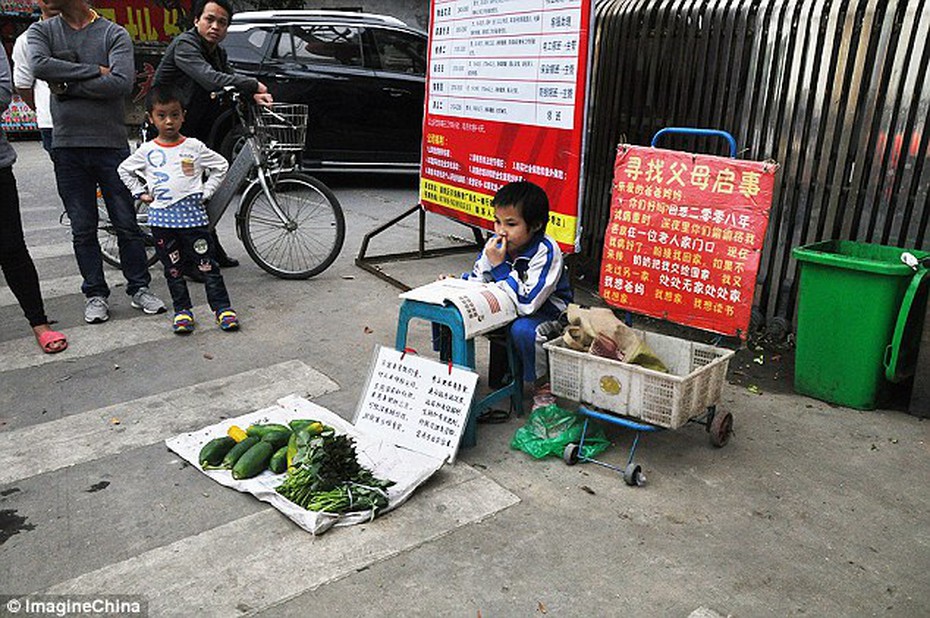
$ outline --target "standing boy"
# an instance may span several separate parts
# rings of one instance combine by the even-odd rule
[[[149,204],[149,223],[155,242],[157,254],[163,265],[175,312],[172,328],[176,334],[190,333],[194,328],[191,298],[182,272],[182,264],[194,264],[204,277],[207,299],[221,329],[229,331],[239,329],[238,317],[232,308],[216,256],[216,249],[208,227],[209,221],[203,203],[212,196],[228,169],[227,160],[195,138],[187,138],[180,133],[185,114],[177,95],[165,88],[155,87],[149,93],[147,99],[148,121],[159,131],[156,138],[143,144],[134,154],[121,163],[118,170],[120,177],[133,196]]]
[[[82,290],[86,298],[84,316],[87,323],[105,322],[109,317],[109,289],[104,274],[98,236],[97,190],[99,186],[118,238],[121,267],[127,282],[126,290],[133,306],[149,314],[165,312],[165,306],[148,288],[152,277],[147,268],[144,241],[138,225],[132,197],[117,175],[117,166],[128,154],[127,132],[124,122],[124,99],[131,91],[134,72],[132,42],[125,29],[102,18],[82,0],[47,0],[48,9],[60,11],[57,16],[32,24],[28,32],[28,44],[34,76],[47,82],[52,93],[51,108],[54,127],[52,153],[58,189],[71,223],[74,251],[83,280]]]

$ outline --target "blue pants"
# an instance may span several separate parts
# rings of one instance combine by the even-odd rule
[[[540,326],[557,318],[538,313],[519,317],[510,324],[510,331],[514,346],[523,366],[523,382],[532,384],[538,378],[548,374],[548,366],[546,353],[542,346],[547,339],[539,330]]]
[[[216,259],[213,238],[207,227],[177,228],[151,227],[156,253],[164,266],[167,284],[171,294],[175,313],[192,308],[192,303],[186,282],[183,276],[184,265],[187,264],[198,270],[204,275],[206,295],[210,306],[214,313],[230,309],[231,305],[227,290]]]
[[[96,188],[101,189],[108,213],[117,234],[122,272],[127,281],[126,293],[131,296],[151,283],[151,276],[147,268],[144,240],[138,225],[132,196],[117,174],[117,166],[130,154],[127,148],[53,148],[52,155],[59,194],[71,223],[73,248],[80,272],[83,278],[82,291],[86,297],[98,296],[109,297],[109,290],[104,274],[100,247],[97,237],[98,219]]]

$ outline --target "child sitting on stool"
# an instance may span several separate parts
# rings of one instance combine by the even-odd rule
[[[149,204],[148,220],[155,242],[156,253],[164,266],[166,279],[174,307],[173,331],[179,334],[191,333],[195,327],[191,299],[182,271],[182,264],[193,263],[204,276],[207,299],[221,329],[229,332],[239,328],[238,317],[232,308],[216,257],[216,252],[204,202],[210,198],[220,184],[228,168],[226,160],[197,139],[184,137],[180,132],[184,119],[184,111],[177,95],[168,88],[152,88],[147,97],[146,106],[148,119],[158,131],[157,137],[141,145],[138,150],[119,165],[119,176],[135,198]]]
[[[556,241],[545,234],[549,216],[549,200],[543,189],[532,182],[519,181],[507,184],[498,190],[491,202],[494,212],[494,235],[488,240],[471,273],[466,273],[463,278],[495,283],[505,290],[515,305],[518,316],[509,326],[512,340],[523,365],[523,381],[534,386],[534,409],[555,402],[548,388],[548,363],[543,344],[560,330],[557,320],[573,298],[568,273],[564,267],[562,253]]]

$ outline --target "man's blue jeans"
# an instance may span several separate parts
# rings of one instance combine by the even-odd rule
[[[86,297],[98,296],[109,297],[109,289],[104,274],[100,246],[97,238],[98,218],[96,191],[99,185],[112,224],[116,230],[122,271],[127,281],[126,293],[130,296],[151,283],[151,276],[147,268],[144,240],[137,222],[132,196],[118,176],[117,167],[130,154],[127,148],[53,148],[52,155],[59,194],[71,222],[73,248],[80,272],[83,278],[82,291]]]

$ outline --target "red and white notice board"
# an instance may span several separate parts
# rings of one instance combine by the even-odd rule
[[[591,0],[432,0],[429,55],[419,200],[425,209],[486,229],[494,229],[490,200],[499,187],[514,180],[529,180],[543,187],[550,200],[550,220],[546,232],[558,241],[564,252],[575,252],[579,233],[582,143],[590,40]]]
[[[610,217],[605,234],[600,277],[600,295],[609,305],[717,333],[746,337],[763,241],[768,222],[777,163],[758,162],[621,144],[615,162]]]

